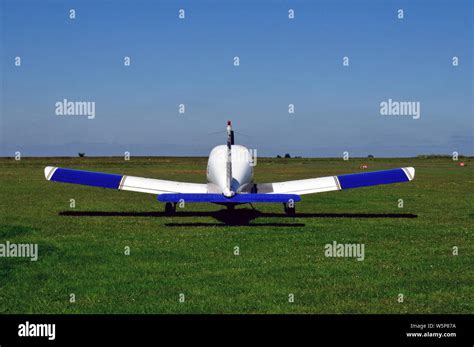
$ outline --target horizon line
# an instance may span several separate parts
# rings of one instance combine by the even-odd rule
[[[412,158],[414,159],[422,157],[445,157],[452,158],[453,154],[420,154],[413,156],[375,156],[371,157],[367,156],[353,156],[348,158],[353,159],[385,159],[404,158],[408,159]],[[94,158],[123,158],[123,155],[115,155],[111,156],[105,155],[99,155],[95,156],[93,155],[81,157],[79,156],[47,156],[37,156],[32,155],[28,156],[21,156],[21,159],[32,158],[32,159],[47,158],[79,159]],[[208,158],[208,156],[179,155],[178,155],[134,155],[129,158]],[[275,156],[260,156],[257,158],[272,159],[341,159],[341,157],[325,156],[312,157],[302,156],[292,156],[289,158],[285,158],[284,155],[279,157]],[[474,158],[474,155],[468,155],[458,154],[458,158]],[[15,156],[0,156],[0,159],[11,159],[15,160]]]

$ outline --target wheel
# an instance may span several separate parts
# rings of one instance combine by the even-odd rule
[[[176,206],[169,202],[165,204],[165,214],[169,215],[173,214],[176,210]]]
[[[294,203],[290,204],[285,203],[284,206],[284,210],[286,214],[290,216],[294,216],[296,214],[296,210],[295,205]]]

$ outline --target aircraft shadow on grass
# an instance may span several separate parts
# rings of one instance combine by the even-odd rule
[[[270,217],[289,220],[294,220],[300,218],[406,218],[417,218],[417,214],[385,213],[297,213],[295,217],[284,214],[259,212],[260,211],[252,209],[237,209],[230,211],[226,209],[216,211],[205,212],[177,211],[171,216],[164,212],[159,211],[155,212],[128,212],[86,211],[63,211],[58,214],[62,216],[91,217],[170,217],[174,218],[185,217],[212,217],[221,223],[213,223],[195,222],[183,223],[179,222],[166,223],[167,226],[194,226],[198,227],[213,226],[243,226],[260,227],[264,226],[279,227],[304,227],[305,223],[296,223],[292,222],[282,223],[250,223],[259,218],[266,218]]]

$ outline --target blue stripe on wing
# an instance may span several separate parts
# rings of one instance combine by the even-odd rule
[[[337,176],[340,183],[342,189],[356,188],[361,187],[395,183],[409,181],[407,176],[403,169],[394,169],[392,170],[378,171],[374,172],[353,174],[349,174],[345,175]]]
[[[162,194],[157,197],[158,201],[163,202],[180,202],[181,200],[185,202],[199,202],[222,203],[249,203],[254,202],[285,203],[292,201],[297,202],[301,201],[301,196],[294,194],[238,194],[230,198],[225,197],[221,194],[186,194],[182,193],[180,194]]]
[[[107,188],[118,189],[120,183],[123,176],[121,175],[103,173],[78,170],[67,169],[63,168],[57,168],[54,173],[50,180],[52,181],[68,183],[79,184],[91,186],[102,187]]]

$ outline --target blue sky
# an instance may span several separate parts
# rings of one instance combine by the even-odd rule
[[[259,155],[271,156],[287,153],[309,157],[340,156],[346,150],[353,156],[411,156],[423,153],[451,153],[474,154],[473,65],[473,1],[375,1],[103,1],[46,1],[0,0],[1,4],[1,156],[20,151],[24,156],[73,155],[84,151],[88,155],[122,155],[125,150],[134,155],[207,155],[212,147],[225,141],[225,121],[231,119],[237,132],[236,141],[258,150]],[[55,114],[55,103],[66,98],[71,101],[93,101],[96,105],[96,119],[79,116],[59,116]],[[421,118],[416,120],[408,116],[381,116],[380,102],[389,100],[421,102]],[[186,10],[186,20],[177,19],[179,8]],[[288,20],[288,8],[295,9],[295,19]],[[177,106],[183,102],[187,112],[179,115]],[[68,19],[70,8],[76,10],[76,20]],[[131,56],[131,66],[123,66],[124,56]],[[404,9],[404,20],[397,19],[397,9]],[[452,67],[452,56],[459,56],[459,66]],[[295,104],[295,115],[288,114],[289,103]],[[22,66],[14,66],[15,56],[21,56]],[[240,67],[233,66],[233,56],[240,57]],[[349,56],[350,66],[342,66],[343,56]],[[221,129],[223,134],[208,135]]]

